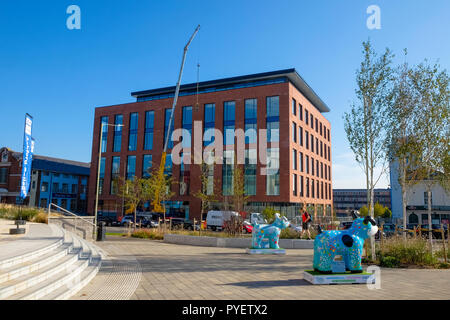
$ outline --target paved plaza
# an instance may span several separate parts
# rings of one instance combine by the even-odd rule
[[[431,299],[450,299],[450,270],[410,269],[381,269],[381,289],[371,290],[365,285],[340,285],[314,286],[303,280],[303,271],[311,268],[313,251],[306,249],[287,250],[286,256],[259,256],[246,254],[244,249],[231,248],[201,247],[169,244],[158,241],[125,238],[109,236],[106,241],[95,243],[109,254],[100,271],[91,283],[76,294],[72,299],[150,299],[154,300],[167,299],[279,299]]]

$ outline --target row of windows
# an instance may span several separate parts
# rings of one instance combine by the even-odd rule
[[[71,185],[64,183],[61,184],[57,182],[53,182],[52,184],[52,188],[50,191],[49,187],[49,183],[47,182],[42,182],[41,187],[41,192],[63,193],[65,193],[78,194],[78,185],[76,184],[71,184]],[[80,194],[85,194],[87,189],[87,185],[81,185]]]
[[[267,97],[266,124],[267,122],[267,142],[274,142],[279,141],[279,96]],[[245,99],[245,130],[252,129],[246,137],[246,143],[255,143],[257,135],[257,99]],[[235,116],[235,101],[229,101],[224,103],[223,125],[224,133],[224,145],[234,145]],[[205,146],[211,144],[214,140],[214,135],[211,131],[207,133],[208,129],[215,128],[215,104],[205,104],[204,109],[204,123],[205,137],[204,142]],[[154,119],[154,111],[146,111],[145,123],[144,150],[153,150]],[[129,123],[129,132],[128,151],[136,151],[137,147],[138,113],[131,113]],[[113,145],[113,152],[120,152],[122,141],[123,115],[115,115]],[[171,109],[166,109],[164,117],[164,145],[167,135],[169,135],[167,149],[173,148],[172,134],[174,129],[173,122],[170,122],[171,114]],[[192,133],[192,106],[185,106],[182,110],[182,127],[190,133]],[[102,124],[102,152],[106,152],[107,148],[108,122],[108,116],[103,116],[100,120]],[[183,147],[190,147],[191,143],[190,138],[187,134],[182,139],[183,143]]]
[[[330,147],[321,141],[316,137],[315,137],[307,131],[305,129],[305,136],[304,134],[305,139],[303,139],[303,129],[301,126],[297,126],[296,122],[292,122],[292,132],[293,142],[305,147],[307,150],[309,149],[313,152],[322,157],[330,161]],[[298,136],[297,133],[297,127],[298,129]]]
[[[311,129],[315,130],[318,134],[329,141],[330,141],[330,130],[325,127],[317,118],[314,118],[313,114],[309,114],[308,110],[304,107],[304,117],[306,125],[310,125]],[[292,99],[292,114],[297,117],[297,103],[295,99]],[[303,121],[303,107],[299,102],[298,107],[298,114],[299,120]]]
[[[306,177],[306,179],[302,176],[298,176],[297,174],[293,174],[293,195],[303,197],[309,198],[326,199],[326,200],[331,199],[331,183],[329,183],[312,179],[310,183],[310,178]],[[306,182],[306,184],[303,183]]]
[[[292,153],[292,169],[297,170],[301,172],[306,172],[306,174],[310,174],[315,175],[318,177],[326,179],[331,181],[331,167],[324,163],[320,162],[318,160],[303,154],[303,152],[299,152],[293,148]],[[297,156],[298,153],[298,158]]]

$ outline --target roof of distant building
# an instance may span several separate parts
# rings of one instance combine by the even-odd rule
[[[275,81],[275,80],[283,78],[289,80],[315,107],[321,112],[330,112],[329,108],[297,72],[295,68],[287,69],[241,76],[226,78],[195,83],[185,84],[180,86],[180,95],[196,94],[198,85],[198,93],[203,93],[215,91],[228,90],[259,85],[255,82],[262,81],[268,81],[264,84],[271,84],[271,80]],[[142,91],[132,92],[131,95],[140,101],[169,98],[173,97],[176,87],[171,85],[170,87],[166,87]]]

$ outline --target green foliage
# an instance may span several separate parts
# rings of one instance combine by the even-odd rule
[[[0,218],[3,219],[13,220],[17,220],[21,218],[27,221],[39,223],[47,223],[48,219],[47,218],[47,213],[43,210],[38,208],[22,207],[12,205],[4,204],[0,204]]]
[[[266,207],[261,214],[264,218],[265,219],[266,219],[269,224],[273,222],[275,219],[275,213],[277,213],[277,212],[274,208],[270,207]]]
[[[387,207],[383,215],[381,216],[384,218],[388,219],[392,217],[392,211],[388,208]]]
[[[429,249],[429,245],[425,239],[419,238],[415,239],[411,238],[405,241],[401,238],[393,237],[385,240],[379,254],[380,263],[384,263],[384,259],[388,257],[395,258],[399,265],[435,266],[438,262],[436,256],[432,255]],[[394,261],[393,259],[389,258],[388,261]]]
[[[165,234],[157,229],[139,229],[141,230],[134,231],[131,235],[131,237],[146,239],[157,240],[163,240]]]
[[[400,261],[397,257],[391,256],[381,256],[380,259],[380,266],[383,267],[392,268],[396,268],[400,266]]]
[[[360,216],[367,216],[369,211],[368,210],[367,206],[364,206],[360,208],[359,213],[360,211]]]

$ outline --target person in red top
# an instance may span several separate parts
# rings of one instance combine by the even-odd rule
[[[303,224],[302,225],[302,231],[301,236],[302,238],[306,230],[308,234],[308,239],[311,240],[311,236],[309,228],[311,221],[311,217],[309,213],[304,209],[303,208],[302,220]]]

